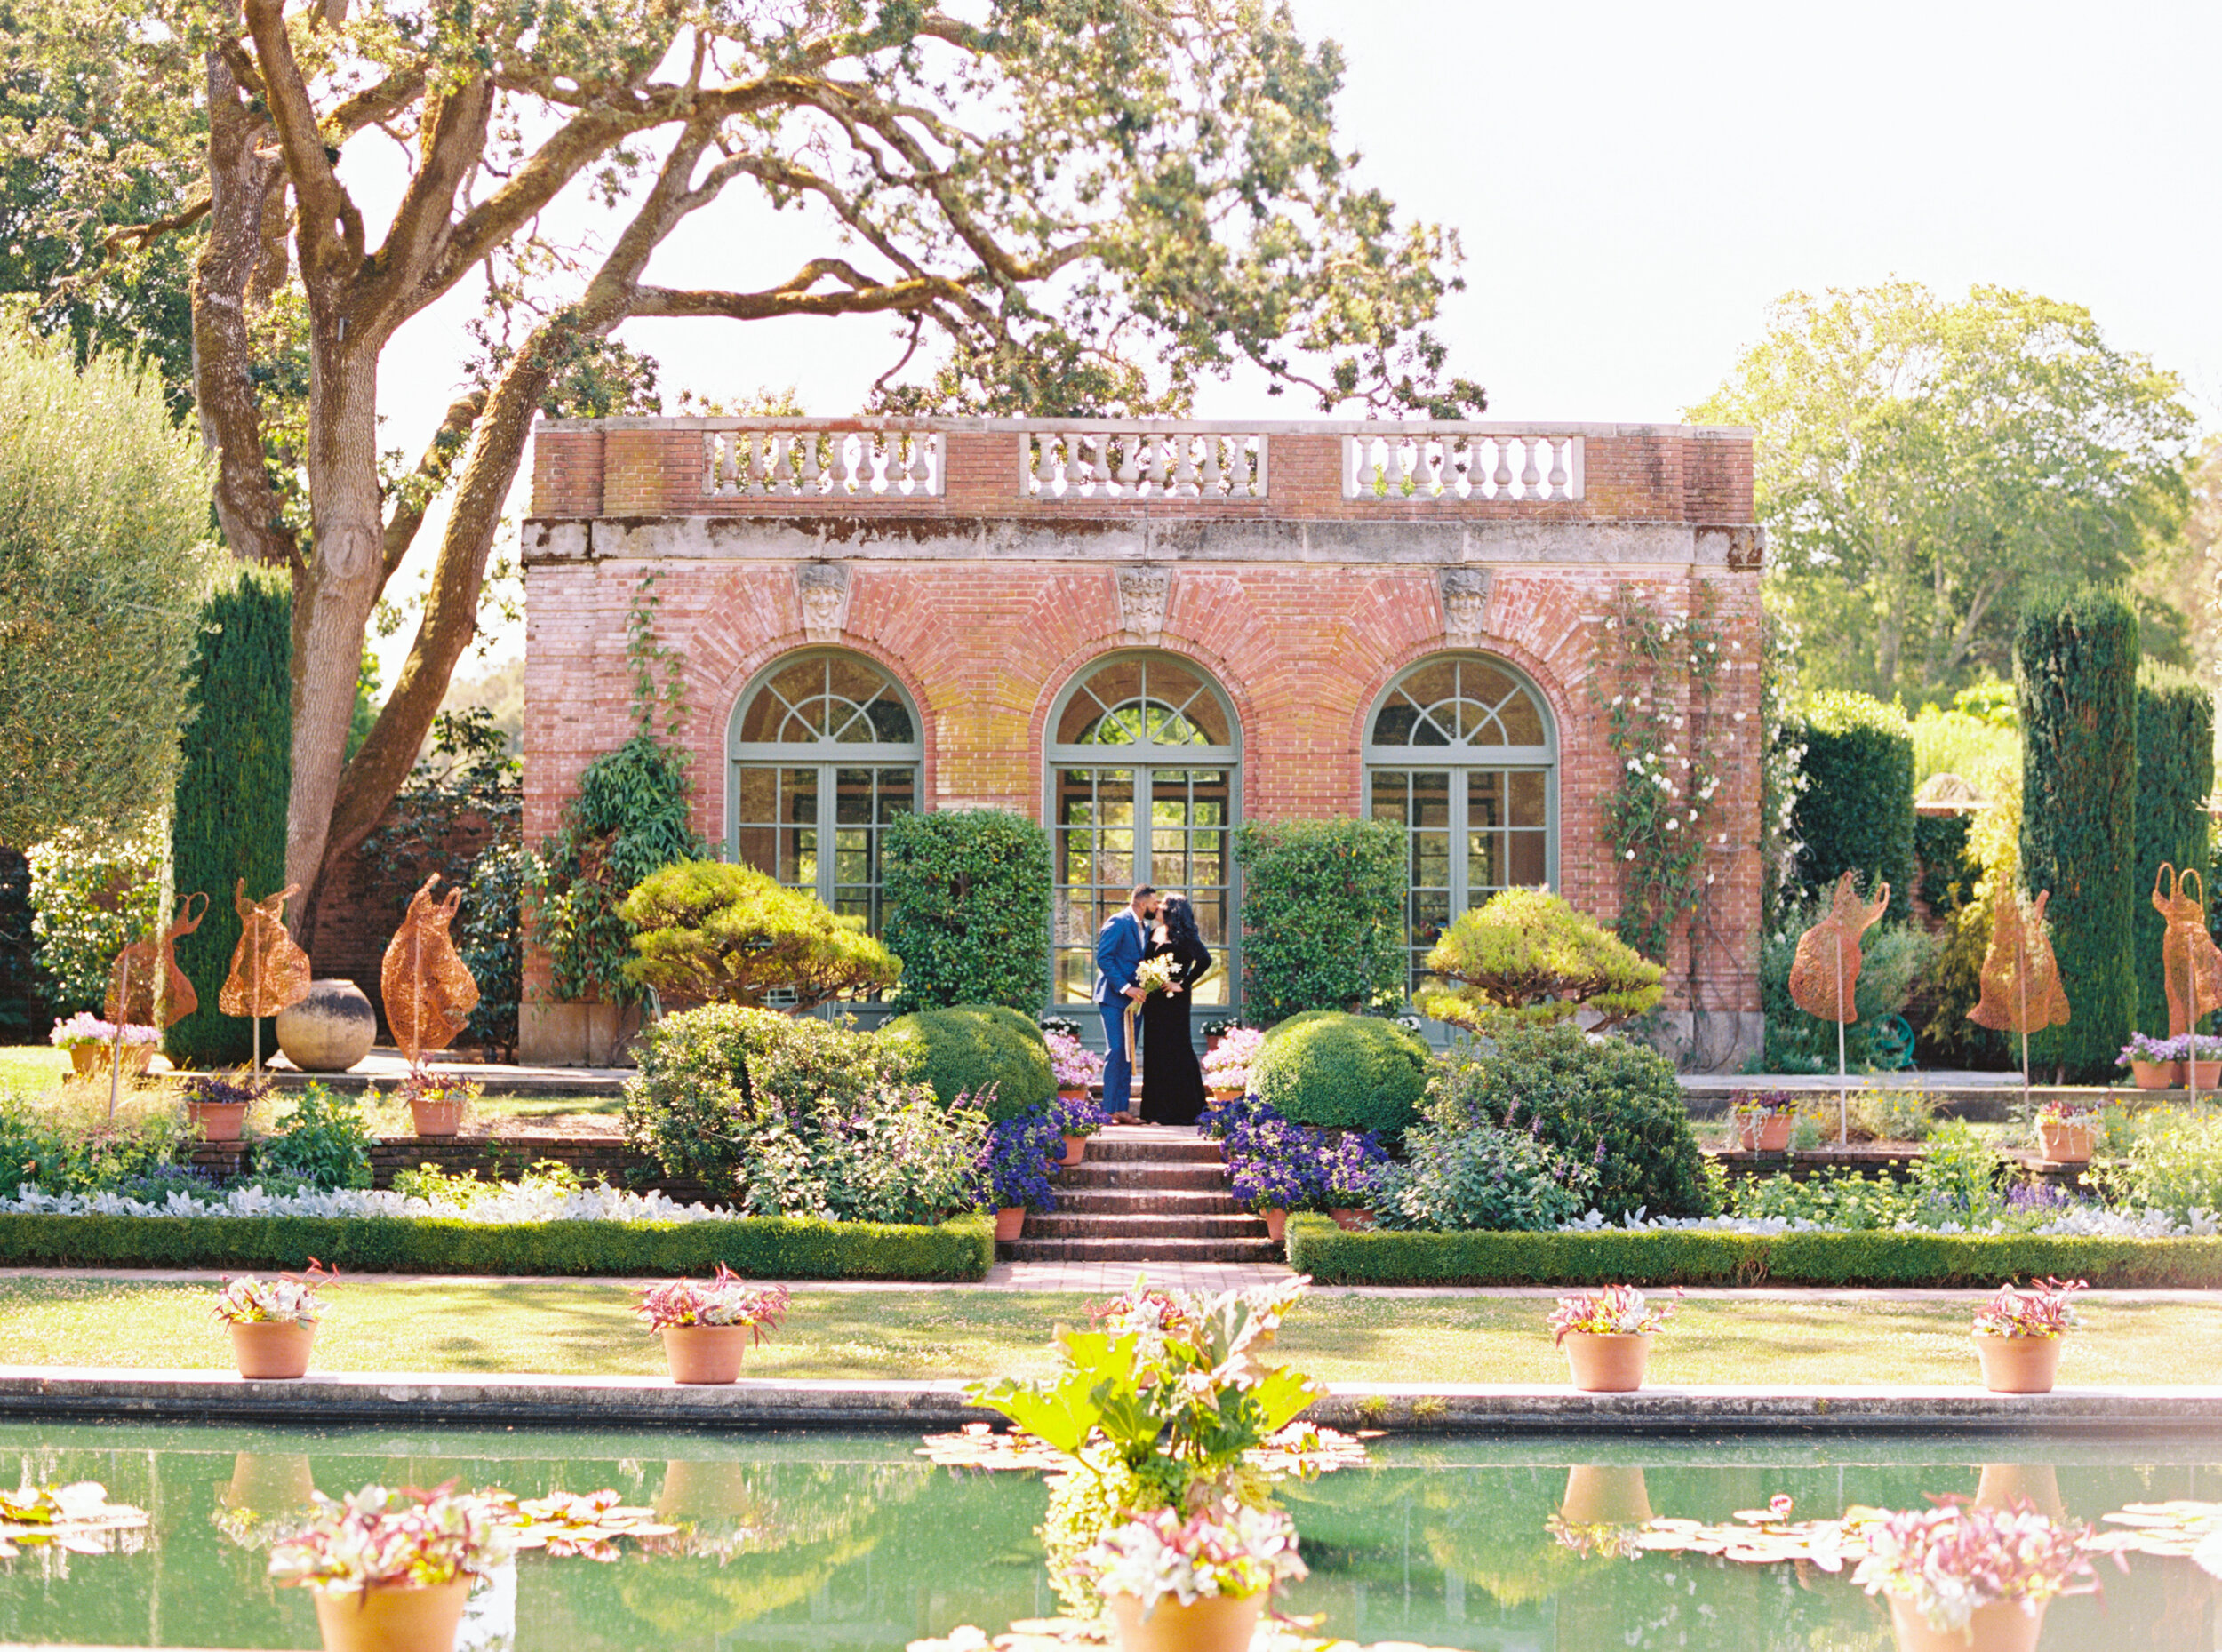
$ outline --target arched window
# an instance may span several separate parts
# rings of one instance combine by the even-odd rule
[[[1540,695],[1508,665],[1480,655],[1447,655],[1427,659],[1401,674],[1384,695],[1369,724],[1364,749],[1371,813],[1403,828],[1408,844],[1407,936],[1413,984],[1422,976],[1425,955],[1454,917],[1507,887],[1550,885],[1556,882],[1556,754],[1553,723]]]
[[[862,917],[872,933],[881,930],[882,837],[889,819],[917,808],[923,746],[918,717],[898,684],[877,665],[850,653],[815,651],[777,661],[747,686],[736,706],[728,731],[727,818],[731,857],[774,874],[784,884],[813,893],[839,913]]]
[[[1198,1005],[1227,1005],[1235,978],[1231,836],[1239,790],[1239,730],[1231,704],[1214,680],[1193,664],[1165,652],[1113,655],[1089,666],[1060,695],[1051,711],[1046,754],[1056,885],[1053,931],[1054,997],[1062,1003],[1086,1002],[1093,995],[1095,932],[1139,882],[1187,895],[1195,906],[1200,930],[1221,965],[1195,993]]]

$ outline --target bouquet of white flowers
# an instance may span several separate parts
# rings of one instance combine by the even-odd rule
[[[1136,973],[1136,984],[1144,989],[1146,994],[1168,990],[1174,984],[1177,965],[1170,954],[1144,960],[1138,967]]]

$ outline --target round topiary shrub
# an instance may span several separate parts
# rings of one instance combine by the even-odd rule
[[[1482,1126],[1531,1132],[1577,1163],[1594,1165],[1597,1177],[1591,1197],[1595,1208],[1615,1220],[1642,1207],[1651,1216],[1698,1216],[1710,1211],[1699,1151],[1673,1065],[1649,1047],[1611,1035],[1595,1039],[1570,1023],[1512,1025],[1456,1048],[1437,1060],[1428,1080],[1425,1111],[1430,1122],[1447,1131]]]
[[[1046,1105],[1055,1094],[1056,1084],[1045,1041],[1032,1018],[1004,1006],[972,1004],[922,1011],[889,1020],[880,1031],[881,1039],[903,1042],[911,1047],[915,1072],[945,1105],[954,1105],[959,1097],[978,1097],[990,1083],[996,1087],[993,1102],[985,1109],[991,1120],[999,1121]]]
[[[1424,1091],[1429,1053],[1424,1039],[1393,1021],[1338,1011],[1318,1010],[1290,1018],[1269,1029],[1260,1051],[1249,1068],[1249,1091],[1293,1121],[1316,1127],[1370,1129],[1384,1133],[1401,1132],[1415,1121],[1417,1105]]]

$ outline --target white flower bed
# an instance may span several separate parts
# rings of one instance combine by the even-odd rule
[[[271,1195],[258,1185],[202,1197],[180,1191],[156,1203],[110,1193],[52,1195],[26,1183],[12,1199],[0,1199],[0,1213],[187,1217],[403,1217],[459,1220],[484,1225],[576,1221],[687,1223],[738,1219],[734,1211],[693,1203],[680,1203],[659,1193],[639,1193],[600,1185],[571,1193],[514,1184],[493,1187],[466,1203],[404,1196],[390,1191],[334,1190]]]
[[[1690,1231],[1770,1236],[1794,1233],[1844,1233],[1888,1231],[1948,1235],[2160,1239],[2222,1235],[2222,1215],[2194,1207],[2188,1223],[2178,1223],[2166,1212],[2145,1210],[2135,1214],[2090,1208],[2069,1211],[2030,1226],[2012,1225],[2002,1221],[1977,1228],[1949,1222],[1930,1226],[1903,1220],[1889,1230],[1852,1228],[1805,1218],[1721,1217],[1647,1217],[1642,1208],[1616,1224],[1594,1209],[1583,1219],[1561,1225],[1558,1232],[1577,1233],[1614,1229]]]

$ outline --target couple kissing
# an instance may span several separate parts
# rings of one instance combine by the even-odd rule
[[[1211,970],[1212,955],[1201,936],[1190,902],[1184,897],[1140,884],[1132,890],[1129,906],[1104,923],[1095,946],[1098,970],[1093,996],[1103,1019],[1107,1043],[1103,1102],[1115,1122],[1193,1125],[1203,1111],[1206,1098],[1201,1068],[1189,1035],[1189,1012],[1193,989]],[[1142,1101],[1139,1117],[1132,1105],[1133,1036],[1138,1031],[1142,1051]],[[1138,978],[1146,962],[1163,959],[1167,985],[1155,992]]]

